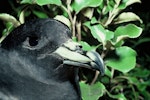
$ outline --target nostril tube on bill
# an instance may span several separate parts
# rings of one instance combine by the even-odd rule
[[[82,47],[81,45],[77,45],[76,48],[76,50],[75,51],[81,54],[83,54],[84,50],[83,52]]]

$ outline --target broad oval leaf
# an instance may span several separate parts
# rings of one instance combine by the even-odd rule
[[[140,36],[142,32],[142,28],[139,27],[133,24],[129,24],[125,26],[121,26],[116,29],[114,33],[115,33],[114,36],[116,40],[116,43],[120,42],[119,41],[124,39],[125,38],[136,38]]]
[[[128,0],[126,3],[127,7],[128,6],[135,3],[141,3],[141,0]]]
[[[106,61],[106,65],[120,71],[124,73],[126,73],[133,69],[135,67],[136,63],[136,52],[132,49],[126,46],[122,46],[124,47],[120,47],[116,48],[116,54],[120,57],[116,58],[108,59]]]
[[[73,4],[72,5],[73,9],[77,12],[75,13],[79,13],[83,8],[90,7],[95,7],[99,6],[102,2],[104,0],[74,0]]]
[[[100,25],[99,24],[95,25],[90,25],[90,22],[87,22],[83,24],[88,27],[90,30],[94,38],[98,40],[100,42],[104,43],[106,39],[106,35],[104,31],[104,28]]]
[[[105,87],[102,83],[98,82],[96,84],[90,85],[83,83],[85,82],[80,82],[81,92],[83,100],[98,100],[98,98],[102,96],[105,90]]]
[[[58,15],[53,18],[63,23],[69,27],[71,30],[71,21],[70,23],[69,19],[62,15]]]
[[[62,4],[61,0],[36,0],[36,3],[41,6],[44,5],[49,4],[53,4],[58,5],[58,6]]]
[[[141,0],[122,0],[122,4],[119,5],[123,5],[125,6],[121,9],[124,9],[130,5],[134,4],[135,3],[141,3]]]
[[[141,24],[142,22],[142,21],[139,16],[138,17],[135,13],[129,12],[123,12],[125,13],[121,13],[115,20],[114,18],[114,24],[117,24],[125,22],[136,21],[140,21]]]
[[[113,38],[114,37],[114,33],[111,31],[104,29],[104,27],[103,26],[99,24],[93,25],[91,25],[91,22],[87,22],[83,24],[88,27],[90,30],[92,34],[92,36],[100,42],[102,42],[103,45],[105,45],[107,40],[109,40]]]

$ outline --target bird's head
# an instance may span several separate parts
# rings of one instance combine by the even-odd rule
[[[102,59],[98,53],[94,51],[84,51],[83,52],[82,47],[79,43],[71,41],[71,32],[68,27],[60,22],[53,19],[36,19],[38,20],[33,20],[22,25],[15,29],[2,43],[1,47],[6,49],[9,50],[14,51],[12,50],[19,52],[19,56],[23,56],[32,61],[42,66],[44,66],[48,68],[51,63],[55,64],[53,68],[53,69],[57,69],[59,65],[72,65],[78,67],[84,67],[86,68],[100,71],[103,76],[104,72],[104,64]],[[57,63],[57,59],[58,61],[60,63]]]

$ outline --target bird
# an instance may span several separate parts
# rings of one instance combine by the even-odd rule
[[[2,42],[0,45],[0,100],[82,100],[82,95],[80,89],[79,82],[78,69],[84,67],[93,70],[98,70],[102,74],[104,74],[104,62],[101,56],[95,51],[84,51],[82,47],[78,42],[74,42],[71,38],[71,30],[63,23],[55,19],[51,18],[44,18],[42,19],[35,19],[28,21],[14,29]]]

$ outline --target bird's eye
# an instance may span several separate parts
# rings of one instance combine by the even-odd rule
[[[29,37],[29,45],[32,46],[36,46],[38,43],[38,37]]]

